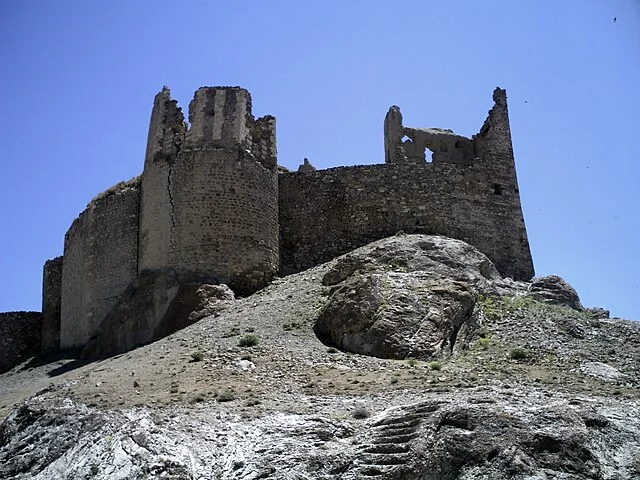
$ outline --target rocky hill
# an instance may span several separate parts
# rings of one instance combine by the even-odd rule
[[[558,277],[546,277],[530,283],[503,279],[486,256],[464,242],[436,236],[399,235],[371,244],[306,272],[282,278],[250,297],[208,306],[210,315],[168,337],[121,355],[97,361],[61,357],[35,358],[0,377],[0,478],[191,479],[640,479],[640,328],[637,323],[609,318],[605,310],[583,308],[575,291]]]

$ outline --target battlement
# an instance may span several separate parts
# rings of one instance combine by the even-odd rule
[[[272,115],[255,119],[252,113],[252,102],[250,93],[242,87],[202,87],[198,89],[189,105],[189,125],[185,121],[182,110],[170,96],[170,91],[166,86],[155,97],[148,138],[145,166],[158,161],[174,160],[180,152],[223,149],[240,150],[243,158],[250,156],[269,168],[275,168],[276,163],[275,119]]]
[[[251,97],[248,91],[239,87],[203,87],[198,89],[189,105],[189,121],[191,125],[186,136],[186,143],[188,147],[227,146],[242,145],[248,147],[251,143],[251,128],[253,121],[251,113]]]

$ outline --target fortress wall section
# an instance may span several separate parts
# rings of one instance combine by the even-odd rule
[[[21,312],[12,312],[0,313],[0,374],[1,374],[11,369],[25,360],[40,353],[41,347],[41,312]]]
[[[504,275],[522,278],[529,274],[518,265],[524,259],[511,260],[515,246],[520,245],[524,224],[521,214],[514,210],[514,195],[519,207],[516,189],[505,185],[499,195],[495,193],[493,176],[495,172],[481,163],[470,165],[442,163],[427,163],[420,165],[393,164],[344,167],[307,173],[280,173],[280,205],[282,270],[284,274],[300,271],[321,263],[378,239],[400,232],[411,233],[439,234],[466,241],[487,255]]]
[[[46,261],[43,268],[43,285],[42,308],[42,353],[57,352],[60,348],[60,331],[61,309],[61,297],[62,279],[63,257],[59,257]]]
[[[95,199],[72,225],[65,238],[65,248],[62,272],[62,290],[60,340],[61,349],[79,348],[85,345],[100,323],[115,304],[128,285],[137,274],[139,205],[140,199],[140,186],[137,178],[134,182],[117,186]]]
[[[139,271],[171,267],[183,273],[205,274],[220,282],[227,283],[239,293],[249,293],[265,286],[277,274],[279,263],[278,193],[275,136],[275,117],[267,116],[255,120],[251,113],[251,96],[247,90],[237,87],[203,87],[197,90],[189,106],[190,127],[178,138],[184,121],[167,88],[156,96],[152,114],[145,165],[142,180]]]
[[[170,179],[172,175],[170,161],[162,160],[145,166],[141,179],[140,221],[139,240],[139,251],[138,274],[146,269],[159,269],[169,264],[169,252],[172,233],[175,229],[175,215],[170,194]]]
[[[172,167],[170,185],[173,225],[171,238],[169,242],[169,262],[165,265],[183,271],[214,273],[217,280],[228,284],[240,293],[252,292],[267,285],[277,273],[279,265],[278,191],[277,169],[267,167],[250,156],[243,158],[237,149],[209,148],[181,152]]]
[[[506,91],[497,87],[493,93],[494,104],[478,134],[473,137],[475,152],[477,157],[476,161],[483,167],[488,180],[493,181],[494,193],[507,210],[506,214],[503,210],[495,212],[500,216],[502,229],[503,241],[501,245],[503,258],[503,269],[514,278],[528,280],[534,276],[534,267],[527,235],[520,199],[508,112]]]

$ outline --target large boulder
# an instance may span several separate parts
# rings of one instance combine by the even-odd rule
[[[555,275],[551,275],[543,277],[534,278],[529,287],[530,295],[537,300],[543,302],[551,304],[566,306],[579,311],[583,310],[579,297],[575,289],[559,276]]]
[[[495,267],[486,256],[467,243],[445,237],[420,235],[397,235],[338,258],[323,278],[323,284],[334,287],[329,300],[320,312],[314,326],[315,333],[323,343],[348,351],[385,358],[435,358],[450,355],[455,348],[468,343],[477,329],[474,311],[476,295],[479,290],[490,290],[493,281],[501,278]]]

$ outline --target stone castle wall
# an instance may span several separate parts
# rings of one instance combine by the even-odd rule
[[[84,212],[74,221],[65,238],[64,260],[62,271],[60,341],[61,349],[81,347],[87,342],[93,332],[117,301],[128,285],[137,276],[139,198],[140,194],[139,183],[137,179],[130,183],[119,185],[92,201]]]
[[[63,264],[63,256],[45,262],[43,269],[42,327],[42,349],[43,353],[54,352],[60,350],[60,329],[61,307],[62,274]]]
[[[528,249],[522,216],[514,213],[515,189],[505,186],[500,195],[496,195],[491,172],[481,166],[467,166],[431,163],[420,165],[375,165],[343,167],[303,174],[285,172],[280,177],[281,251],[283,273],[287,274],[300,271],[327,261],[358,247],[399,232],[412,233],[439,234],[463,240],[475,246],[493,260],[502,274],[518,278],[529,278],[533,273],[531,263],[526,261]]]
[[[0,313],[0,374],[4,373],[25,360],[40,353],[41,345],[41,326],[42,316],[40,312],[8,312],[4,313]]]
[[[139,271],[167,267],[186,272],[211,273],[218,281],[229,284],[238,291],[248,293],[264,286],[276,275],[279,265],[278,240],[278,194],[275,149],[275,121],[272,116],[255,120],[251,114],[251,97],[246,90],[236,87],[202,88],[197,91],[189,107],[190,128],[180,137],[183,118],[175,102],[169,100],[167,88],[156,97],[149,136],[149,146],[142,181],[142,192]],[[170,135],[173,142],[167,142],[161,135]]]
[[[337,168],[305,173],[282,173],[279,184],[282,273],[298,272],[329,260],[358,247],[401,231],[412,233],[439,234],[466,241],[487,255],[503,275],[526,280],[533,276],[533,268],[518,191],[509,125],[505,91],[497,88],[493,95],[495,103],[478,135],[470,139],[455,134],[450,130],[403,127],[399,107],[391,107],[385,119],[385,164]],[[431,153],[431,161],[427,160],[425,152]]]
[[[274,117],[253,118],[250,93],[239,87],[204,87],[198,90],[189,106],[190,127],[166,87],[154,99],[143,173],[139,179],[116,186],[95,199],[73,224],[66,235],[61,285],[60,348],[84,347],[134,279],[144,271],[170,268],[181,274],[231,285],[237,293],[247,294],[265,286],[279,271],[285,274],[300,271],[397,232],[439,234],[466,241],[485,253],[503,274],[520,280],[533,277],[533,267],[520,204],[504,90],[495,89],[493,106],[479,133],[470,139],[444,129],[404,127],[399,107],[392,107],[385,119],[385,164],[345,167],[316,171],[307,161],[298,173],[278,172]],[[43,303],[47,347],[55,344],[56,275],[53,266],[45,272]]]
[[[210,158],[210,151],[180,152],[172,171],[172,189],[175,227],[170,246],[168,266],[178,270],[214,272],[219,281],[230,285],[237,291],[248,293],[267,285],[277,273],[279,266],[278,237],[278,179],[276,169],[266,167],[252,159],[238,158],[237,152],[217,151],[214,158]]]

